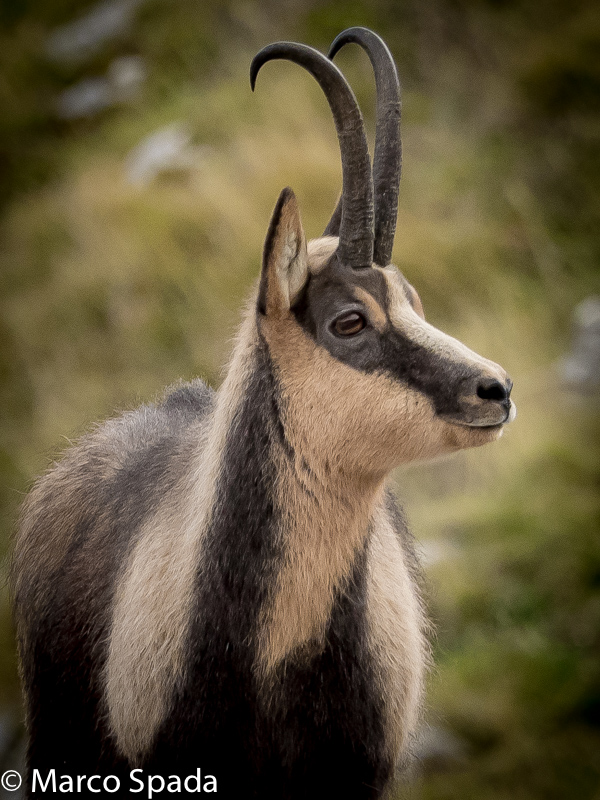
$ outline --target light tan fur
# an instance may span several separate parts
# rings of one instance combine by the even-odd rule
[[[135,764],[148,749],[167,712],[175,685],[184,678],[183,647],[188,626],[195,578],[202,565],[202,540],[211,519],[216,485],[219,479],[221,459],[226,436],[240,402],[251,365],[249,355],[255,345],[256,327],[253,307],[244,321],[227,376],[217,396],[215,408],[199,438],[196,463],[176,492],[165,500],[156,513],[146,522],[130,555],[117,589],[105,678],[106,699],[109,723],[121,752]]]
[[[379,268],[386,279],[390,301],[388,313],[391,323],[417,343],[438,354],[458,363],[465,363],[479,368],[483,374],[503,382],[506,380],[506,373],[500,366],[488,360],[471,350],[460,341],[444,333],[422,318],[413,308],[407,299],[397,275],[396,267]]]
[[[430,660],[426,636],[427,624],[402,545],[383,505],[377,505],[372,518],[372,531],[368,554],[367,605],[368,636],[377,671],[378,686],[383,702],[387,746],[394,761],[404,752],[417,725],[423,690],[423,677]]]
[[[360,287],[354,287],[353,291],[356,299],[363,303],[365,307],[369,312],[369,318],[371,323],[378,331],[383,332],[388,324],[388,320],[384,310],[370,293]]]
[[[381,481],[344,478],[332,479],[324,474],[321,466],[312,462],[312,466],[296,465],[296,470],[285,469],[279,473],[277,492],[279,510],[283,515],[280,535],[284,542],[284,561],[278,573],[269,603],[263,610],[260,623],[258,673],[263,682],[288,655],[300,656],[307,645],[321,649],[324,644],[323,636],[330,616],[336,591],[341,589],[348,577],[358,551],[364,543],[373,505],[382,493]]]

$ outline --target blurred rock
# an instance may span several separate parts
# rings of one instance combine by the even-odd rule
[[[78,63],[84,62],[100,51],[106,42],[120,38],[130,29],[137,9],[145,0],[106,0],[91,8],[87,14],[79,19],[56,28],[50,35],[46,44],[46,53],[52,59],[59,62]]]
[[[571,350],[560,362],[559,367],[563,381],[572,388],[583,392],[598,391],[600,387],[600,296],[595,295],[587,298],[576,307],[574,314],[574,335]]]
[[[158,130],[145,137],[131,152],[126,159],[125,168],[128,182],[134,185],[143,186],[147,185],[160,175],[166,173],[186,173],[198,166],[207,149],[203,147],[192,147],[190,133],[183,124],[175,123]]]
[[[57,116],[62,119],[68,120],[92,116],[109,107],[113,104],[113,90],[109,80],[103,77],[96,77],[83,79],[60,94],[57,100],[56,107]]]
[[[114,90],[115,97],[120,103],[134,98],[138,93],[146,78],[147,72],[144,60],[139,56],[123,56],[112,61],[108,69],[108,77]]]
[[[145,79],[146,73],[145,64],[139,56],[128,56],[116,59],[110,63],[106,76],[86,78],[81,80],[61,93],[56,101],[56,113],[60,119],[70,120],[93,116],[116,104],[133,99],[137,94]]]

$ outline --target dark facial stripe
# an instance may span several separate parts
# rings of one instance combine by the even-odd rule
[[[438,414],[459,413],[461,409],[460,401],[469,383],[474,381],[478,374],[476,369],[460,362],[451,360],[415,342],[397,330],[393,330],[383,340],[380,367],[373,371],[381,371],[423,393],[431,400]]]

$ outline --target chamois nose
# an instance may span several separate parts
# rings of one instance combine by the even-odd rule
[[[479,398],[483,400],[490,400],[500,402],[506,402],[509,400],[512,387],[512,382],[508,377],[504,384],[494,378],[483,378],[478,383],[476,393]]]

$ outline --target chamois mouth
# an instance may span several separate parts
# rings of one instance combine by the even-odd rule
[[[503,419],[497,422],[492,422],[488,419],[467,418],[464,416],[452,415],[442,415],[445,420],[450,423],[461,427],[476,428],[482,430],[499,430],[516,418],[517,409],[514,401],[509,401],[510,405],[507,411],[504,406],[505,415]]]

